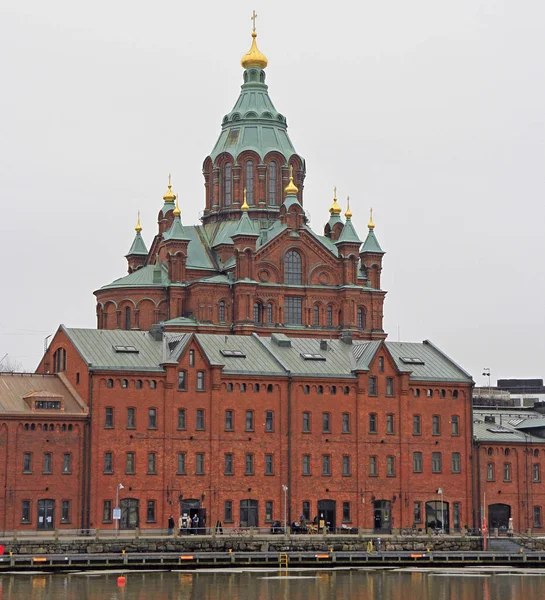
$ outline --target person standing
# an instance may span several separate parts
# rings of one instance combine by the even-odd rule
[[[168,522],[168,535],[173,535],[174,528],[175,524],[173,516],[172,517],[172,513],[169,517]]]
[[[178,530],[179,530],[178,534],[181,536],[183,531],[184,525],[183,519],[182,515],[180,515],[178,521]]]

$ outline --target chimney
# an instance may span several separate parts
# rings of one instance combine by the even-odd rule
[[[324,339],[320,340],[320,350],[328,351],[328,344],[327,340],[322,340]]]
[[[149,332],[153,339],[157,341],[162,341],[163,337],[164,330],[164,326],[161,324],[153,324]]]
[[[349,331],[342,331],[340,337],[341,342],[342,342],[348,345],[352,345],[352,332],[348,330]]]

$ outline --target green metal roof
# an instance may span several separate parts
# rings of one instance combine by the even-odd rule
[[[374,229],[369,229],[367,237],[360,250],[360,252],[366,252],[373,253],[384,254],[383,250],[382,250],[374,233]]]
[[[237,235],[246,236],[251,236],[258,237],[259,235],[256,231],[254,227],[254,223],[250,219],[246,210],[243,210],[240,220],[238,222],[237,227],[232,236],[239,236]]]
[[[144,256],[148,256],[148,251],[141,235],[140,231],[137,231],[135,236],[130,249],[126,256],[139,255]]]
[[[291,206],[295,205],[302,209],[303,211],[303,209],[296,195],[292,194],[288,194],[285,199],[283,203],[284,206],[288,211]]]
[[[105,289],[125,287],[166,287],[170,282],[168,278],[168,274],[166,268],[160,266],[160,281],[157,280],[157,276],[154,274],[156,270],[156,265],[148,265],[140,268],[135,271],[100,288],[101,289]]]
[[[173,220],[172,224],[168,231],[163,234],[163,239],[168,240],[174,240],[185,241],[189,239],[186,234],[179,215],[176,215]]]
[[[352,223],[351,218],[347,218],[339,239],[335,242],[336,246],[344,242],[354,243],[361,244],[361,241],[358,236]]]
[[[536,422],[536,427],[543,426],[543,419],[541,414],[535,411],[504,408],[495,408],[473,407],[473,434],[476,441],[480,442],[517,443],[545,444],[545,439],[521,430],[522,429],[533,429],[532,424]],[[489,422],[485,421],[485,417],[495,421]]]

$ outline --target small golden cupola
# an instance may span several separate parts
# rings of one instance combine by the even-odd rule
[[[178,203],[178,199],[176,196],[176,203],[175,207],[173,211],[173,215],[176,217],[181,215],[181,211],[179,208]]]
[[[169,173],[168,180],[168,188],[166,193],[164,194],[163,199],[166,203],[172,203],[176,200],[176,196],[173,192],[172,189],[171,180],[171,176]]]
[[[338,205],[336,195],[336,186],[334,189],[334,196],[333,203],[329,210],[330,214],[333,215],[340,215],[342,211],[341,207]]]
[[[370,212],[370,217],[368,225],[368,229],[372,231],[375,227],[375,225],[373,221],[373,210],[371,207]]]
[[[256,42],[257,33],[256,32],[255,22],[257,15],[254,9],[251,19],[253,21],[252,42],[250,50],[242,57],[241,62],[242,67],[246,69],[254,67],[255,68],[264,69],[267,67],[268,61],[267,57],[259,51]]]
[[[135,231],[138,233],[140,233],[142,231],[142,227],[140,221],[140,211],[138,211],[138,216],[137,223],[135,227]]]
[[[286,195],[297,195],[298,191],[299,191],[293,180],[293,166],[290,165],[290,178],[289,182],[285,188],[285,191],[284,189]]]

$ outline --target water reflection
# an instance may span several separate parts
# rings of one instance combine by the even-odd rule
[[[146,600],[150,598],[157,600],[362,600],[402,600],[416,598],[420,600],[493,600],[499,598],[537,600],[542,598],[545,584],[545,575],[530,572],[526,575],[482,572],[474,573],[470,571],[447,575],[439,573],[376,571],[340,571],[298,572],[290,571],[290,577],[280,577],[274,572],[210,573],[134,572],[126,574],[126,584],[122,588],[117,583],[118,574],[0,575],[0,600],[28,599],[33,600]]]

